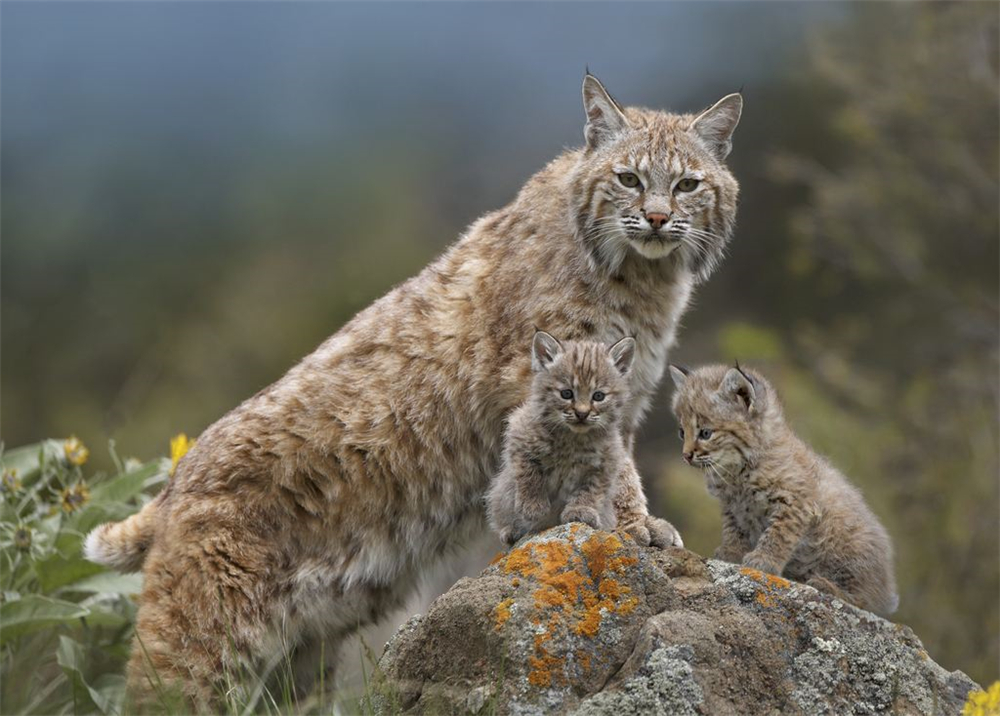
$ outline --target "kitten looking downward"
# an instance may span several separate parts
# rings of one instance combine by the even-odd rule
[[[610,530],[617,524],[612,499],[622,473],[631,464],[619,430],[620,416],[629,399],[627,377],[635,354],[635,340],[628,336],[610,347],[594,342],[560,342],[547,333],[538,330],[532,342],[533,379],[529,398],[511,414],[504,441],[503,466],[487,495],[489,523],[503,540],[512,544],[526,534],[565,522],[580,521],[597,529]]]
[[[676,386],[672,407],[680,425],[684,460],[705,472],[709,492],[720,500],[723,520],[722,542],[715,557],[806,583],[880,615],[894,612],[898,604],[889,536],[858,490],[835,468],[809,448],[788,428],[773,388],[755,371],[711,365],[689,372],[672,365],[670,371]]]

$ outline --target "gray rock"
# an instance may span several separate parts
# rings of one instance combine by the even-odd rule
[[[463,579],[433,603],[426,615],[408,620],[387,645],[368,700],[376,714],[508,714],[519,716],[560,713],[588,716],[734,714],[958,714],[974,682],[961,672],[947,672],[930,658],[912,631],[802,585],[731,564],[705,559],[684,549],[642,549],[626,537],[573,524],[558,527],[520,542],[475,579]]]

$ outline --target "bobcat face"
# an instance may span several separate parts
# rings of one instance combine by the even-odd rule
[[[535,372],[530,399],[545,422],[551,426],[568,429],[577,433],[585,433],[593,429],[610,430],[617,426],[622,412],[629,400],[627,377],[631,369],[635,353],[635,340],[629,336],[609,347],[601,343],[568,341],[564,344],[542,331],[538,331],[533,339],[532,350],[532,364]]]
[[[630,251],[652,261],[672,256],[704,280],[720,259],[733,229],[738,185],[723,162],[731,147],[730,139],[738,121],[742,105],[740,95],[730,95],[700,115],[673,115],[636,108],[622,109],[593,77],[588,75],[584,84],[584,101],[588,117],[586,132],[587,148],[579,167],[576,188],[576,208],[579,233],[596,260],[616,271]]]

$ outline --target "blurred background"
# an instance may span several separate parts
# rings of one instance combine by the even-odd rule
[[[429,262],[476,217],[509,201],[524,181],[563,148],[582,142],[580,83],[587,64],[622,103],[694,111],[742,86],[747,104],[730,161],[742,186],[738,232],[722,269],[698,292],[672,358],[688,365],[737,359],[766,371],[779,388],[794,427],[859,485],[895,539],[902,602],[896,619],[913,627],[934,659],[985,684],[997,677],[1000,633],[1000,496],[998,492],[998,296],[1000,281],[998,222],[998,5],[994,3],[367,4],[169,3],[4,3],[0,12],[0,149],[1,437],[8,447],[74,433],[92,448],[91,465],[110,469],[109,439],[122,456],[156,457],[178,431],[192,435],[278,377],[360,309]],[[718,509],[696,471],[681,465],[667,379],[643,431],[638,453],[653,511],[677,524],[690,548],[709,555],[719,541]],[[477,572],[491,547],[481,546],[431,580],[415,610],[464,571]],[[378,652],[390,625],[366,637]]]

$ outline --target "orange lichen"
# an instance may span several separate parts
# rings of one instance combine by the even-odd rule
[[[496,554],[489,562],[490,565],[494,565],[501,561],[505,556],[507,554],[501,551]]]
[[[791,583],[783,578],[754,569],[747,567],[742,567],[740,570],[741,574],[749,577],[755,581],[762,584],[771,589],[786,589],[790,587]]]
[[[555,634],[567,632],[588,638],[596,637],[605,617],[611,614],[627,614],[639,606],[639,599],[617,578],[638,559],[623,553],[623,541],[614,534],[596,532],[589,536],[576,551],[572,540],[554,540],[530,544],[511,550],[500,563],[503,572],[510,575],[516,587],[524,577],[534,579],[537,585],[532,594],[535,613],[528,618],[538,630],[534,637],[534,649],[529,661],[528,684],[542,688],[566,682],[568,667],[562,655],[551,653],[547,647]],[[571,671],[580,679],[591,667],[592,655],[577,648],[575,664]],[[509,617],[509,604],[505,615],[498,606],[496,615],[499,626]],[[580,531],[578,524],[568,528],[571,536]]]
[[[565,682],[565,677],[561,671],[562,664],[560,659],[548,653],[545,649],[540,649],[541,653],[537,656],[529,656],[529,662],[531,669],[528,675],[529,684],[542,688],[547,688],[551,686],[554,680],[561,684]]]
[[[511,616],[510,607],[514,601],[513,597],[502,601],[494,608],[495,618],[495,630],[499,631],[510,617]]]
[[[762,606],[766,608],[772,607],[776,605],[776,601],[771,595],[763,591],[756,594],[756,601]]]
[[[777,606],[778,600],[774,592],[786,589],[790,587],[790,582],[780,577],[747,567],[741,567],[740,572],[759,584],[763,589],[755,595],[756,601],[763,607],[768,608]]]

